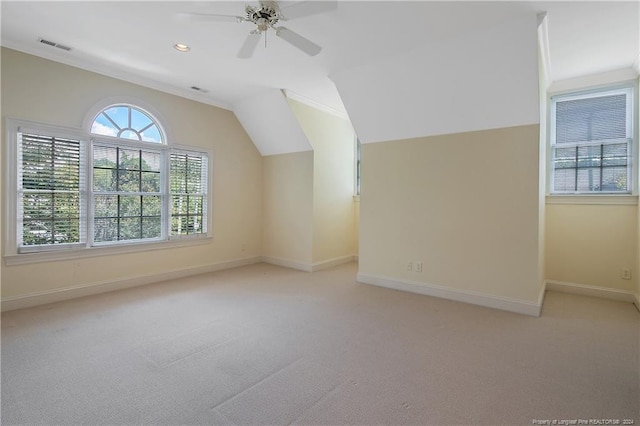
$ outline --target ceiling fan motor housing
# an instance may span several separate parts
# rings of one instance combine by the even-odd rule
[[[246,6],[246,19],[254,23],[258,26],[259,31],[264,32],[269,28],[274,26],[280,19],[279,11],[275,5],[262,4],[260,8],[255,8],[249,5]]]

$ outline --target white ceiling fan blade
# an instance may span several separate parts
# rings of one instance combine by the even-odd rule
[[[249,33],[238,53],[237,57],[243,59],[250,58],[253,54],[256,48],[261,36],[261,32],[254,30]]]
[[[177,14],[182,18],[187,19],[191,21],[216,22],[241,22],[245,20],[245,18],[238,16],[229,15],[213,14],[193,13],[185,12],[181,12]]]
[[[301,36],[295,32],[284,27],[278,27],[276,30],[276,35],[280,37],[294,46],[311,56],[315,56],[320,52],[322,48],[316,44],[306,38]]]
[[[280,2],[280,9],[284,20],[290,20],[296,18],[313,15],[333,10],[337,8],[337,0],[316,1],[311,0],[307,1],[301,1],[292,3],[288,2]]]

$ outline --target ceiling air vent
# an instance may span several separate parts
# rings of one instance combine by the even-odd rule
[[[208,90],[200,88],[201,87],[194,86],[189,87],[193,90],[204,93],[208,93]]]
[[[70,51],[72,50],[71,47],[66,46],[52,41],[41,38],[40,37],[39,42],[53,47],[55,47],[66,51]]]

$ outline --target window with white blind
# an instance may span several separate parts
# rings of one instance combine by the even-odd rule
[[[82,165],[83,147],[82,141],[52,135],[33,132],[20,132],[18,136],[19,144],[19,163],[17,184],[18,206],[18,224],[19,245],[24,247],[35,246],[67,245],[80,243],[84,240],[83,225],[84,184],[85,176]]]
[[[91,127],[91,133],[8,119],[10,150],[16,160],[14,178],[15,198],[15,249],[8,250],[17,254],[72,249],[94,248],[135,243],[155,243],[177,239],[204,237],[208,235],[208,178],[209,156],[205,151],[184,146],[173,147],[166,144],[161,126],[151,115],[138,108],[127,105],[115,105],[98,113]]]
[[[206,156],[192,152],[184,151],[172,151],[170,157],[171,223],[171,234],[174,236],[200,234],[206,232],[206,188],[208,165]]]
[[[632,111],[632,104],[633,93],[631,88],[620,89],[593,91],[588,93],[559,95],[551,98],[551,132],[550,136],[552,148],[551,183],[551,192],[557,194],[631,193],[631,151],[633,146]]]

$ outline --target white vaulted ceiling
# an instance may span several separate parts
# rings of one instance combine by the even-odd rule
[[[299,124],[293,115],[285,96],[280,90],[273,89],[259,95],[235,104],[234,112],[259,151],[263,156],[306,151],[311,151],[312,147]]]
[[[423,66],[426,74],[402,73],[406,67],[415,66],[415,62],[398,62],[394,69],[389,61],[407,58],[431,45],[458,45],[447,40],[473,39],[473,35],[543,12],[548,12],[550,71],[551,81],[560,80],[612,70],[637,67],[640,47],[640,7],[638,2],[592,1],[549,2],[413,1],[339,1],[335,10],[286,22],[286,26],[322,46],[320,54],[310,57],[270,33],[265,47],[260,45],[251,59],[237,59],[236,54],[253,25],[248,23],[193,22],[179,14],[185,12],[243,15],[245,3],[257,5],[254,1],[167,2],[145,1],[98,1],[64,2],[1,1],[1,41],[3,46],[230,109],[240,106],[273,90],[283,90],[338,112],[358,116],[359,102],[350,102],[346,110],[332,77],[342,81],[340,91],[358,93],[352,71],[382,61],[388,69],[385,80],[378,82],[382,86],[407,78],[429,79],[428,67]],[[473,55],[460,50],[460,60],[471,74],[474,68]],[[40,37],[71,47],[70,53],[39,43]],[[191,46],[191,52],[182,53],[173,49],[174,43],[185,43]],[[206,89],[207,93],[192,91],[191,85]],[[409,87],[411,82],[403,81],[401,87]]]
[[[461,34],[449,39],[428,43],[418,48],[337,73],[333,77],[355,128],[362,143],[378,142],[539,123],[537,16],[530,15],[512,19],[472,33]],[[385,82],[389,77],[398,76]],[[404,65],[400,70],[398,64]]]

